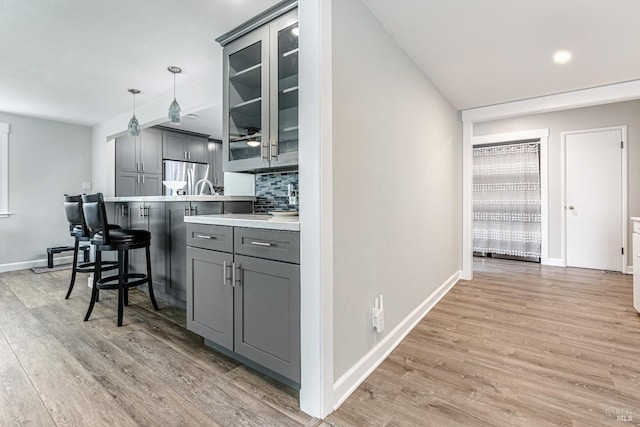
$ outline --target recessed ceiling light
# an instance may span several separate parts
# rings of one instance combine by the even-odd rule
[[[572,56],[571,52],[564,50],[559,50],[561,51],[556,51],[553,56],[553,59],[555,63],[560,64],[565,64],[569,62],[571,60]]]
[[[186,118],[194,120],[199,119],[199,116],[196,114],[189,114],[185,115],[185,119]]]

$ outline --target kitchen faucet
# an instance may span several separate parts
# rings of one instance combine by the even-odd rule
[[[197,194],[197,192],[198,187],[202,182],[202,186],[199,193],[200,195],[204,195],[205,184],[208,185],[209,189],[211,195],[217,195],[213,187],[213,184],[207,179],[201,179],[196,183],[195,188]]]

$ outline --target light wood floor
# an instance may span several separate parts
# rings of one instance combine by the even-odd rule
[[[557,426],[640,425],[640,317],[632,307],[632,276],[584,269],[545,267],[535,264],[496,260],[478,260],[475,265],[474,281],[457,284],[418,325],[389,357],[326,422],[333,425],[444,426]],[[631,422],[616,421],[618,415],[632,418]]]
[[[124,327],[116,328],[116,302],[114,292],[104,291],[89,322],[82,322],[90,298],[86,274],[80,274],[70,301],[64,299],[71,270],[36,275],[29,270],[0,274],[0,426],[26,425],[37,426],[67,425],[84,426],[238,426],[283,426],[318,425],[322,422],[299,411],[297,392],[250,370],[204,346],[201,338],[181,327],[185,317],[183,310],[160,303],[162,310],[154,312],[146,295],[137,291],[132,292],[131,306],[125,308]]]
[[[508,261],[490,260],[477,262],[474,281],[459,283],[418,325],[403,342],[336,412],[324,421],[334,426],[403,426],[620,425],[615,415],[632,416],[634,425],[640,420],[640,318],[631,305],[631,276],[589,270],[556,268]],[[114,294],[105,291],[89,322],[82,321],[88,302],[86,275],[82,275],[70,301],[63,300],[70,271],[39,274],[24,271],[0,274],[0,425],[113,425],[230,425],[322,425],[321,421],[299,412],[296,392],[248,369],[202,345],[202,339],[183,328],[184,311],[161,304],[160,312],[153,312],[145,294],[135,292],[125,312],[125,325],[117,329]]]

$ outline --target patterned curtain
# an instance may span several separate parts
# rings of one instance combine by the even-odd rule
[[[541,257],[541,206],[539,152],[539,143],[520,143],[509,145],[473,148],[473,186],[474,252],[524,257]]]

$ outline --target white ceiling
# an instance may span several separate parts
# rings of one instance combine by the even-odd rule
[[[363,0],[431,80],[458,110],[640,79],[640,56],[637,51],[640,38],[640,1],[636,0],[436,0]],[[552,53],[559,49],[571,50],[574,59],[563,67],[552,62]]]
[[[180,87],[218,74],[222,80],[222,51],[215,38],[275,4],[279,0],[134,0],[83,1],[77,0],[0,0],[0,111],[86,125],[93,125],[132,110],[132,98],[126,89],[137,88],[143,92],[135,98],[138,106],[169,94],[173,89],[172,74],[165,69],[171,64],[183,68],[183,73],[177,76],[178,100]]]
[[[275,0],[135,0],[84,1],[74,0],[0,0],[0,111],[87,125],[92,125],[131,111],[131,97],[126,88],[134,87],[143,90],[137,99],[138,106],[153,101],[172,92],[172,75],[165,69],[169,65],[181,66],[185,71],[177,77],[178,99],[180,87],[207,78],[221,78],[221,49],[213,39],[279,1]],[[503,0],[363,0],[455,108],[462,109],[633,80],[640,78],[640,57],[637,53],[637,43],[640,38],[640,0],[547,0],[525,1]],[[183,120],[183,128],[218,136],[222,114],[218,107],[213,111],[204,111],[200,121]],[[573,51],[574,61],[560,67],[551,61],[552,52],[561,48]]]

